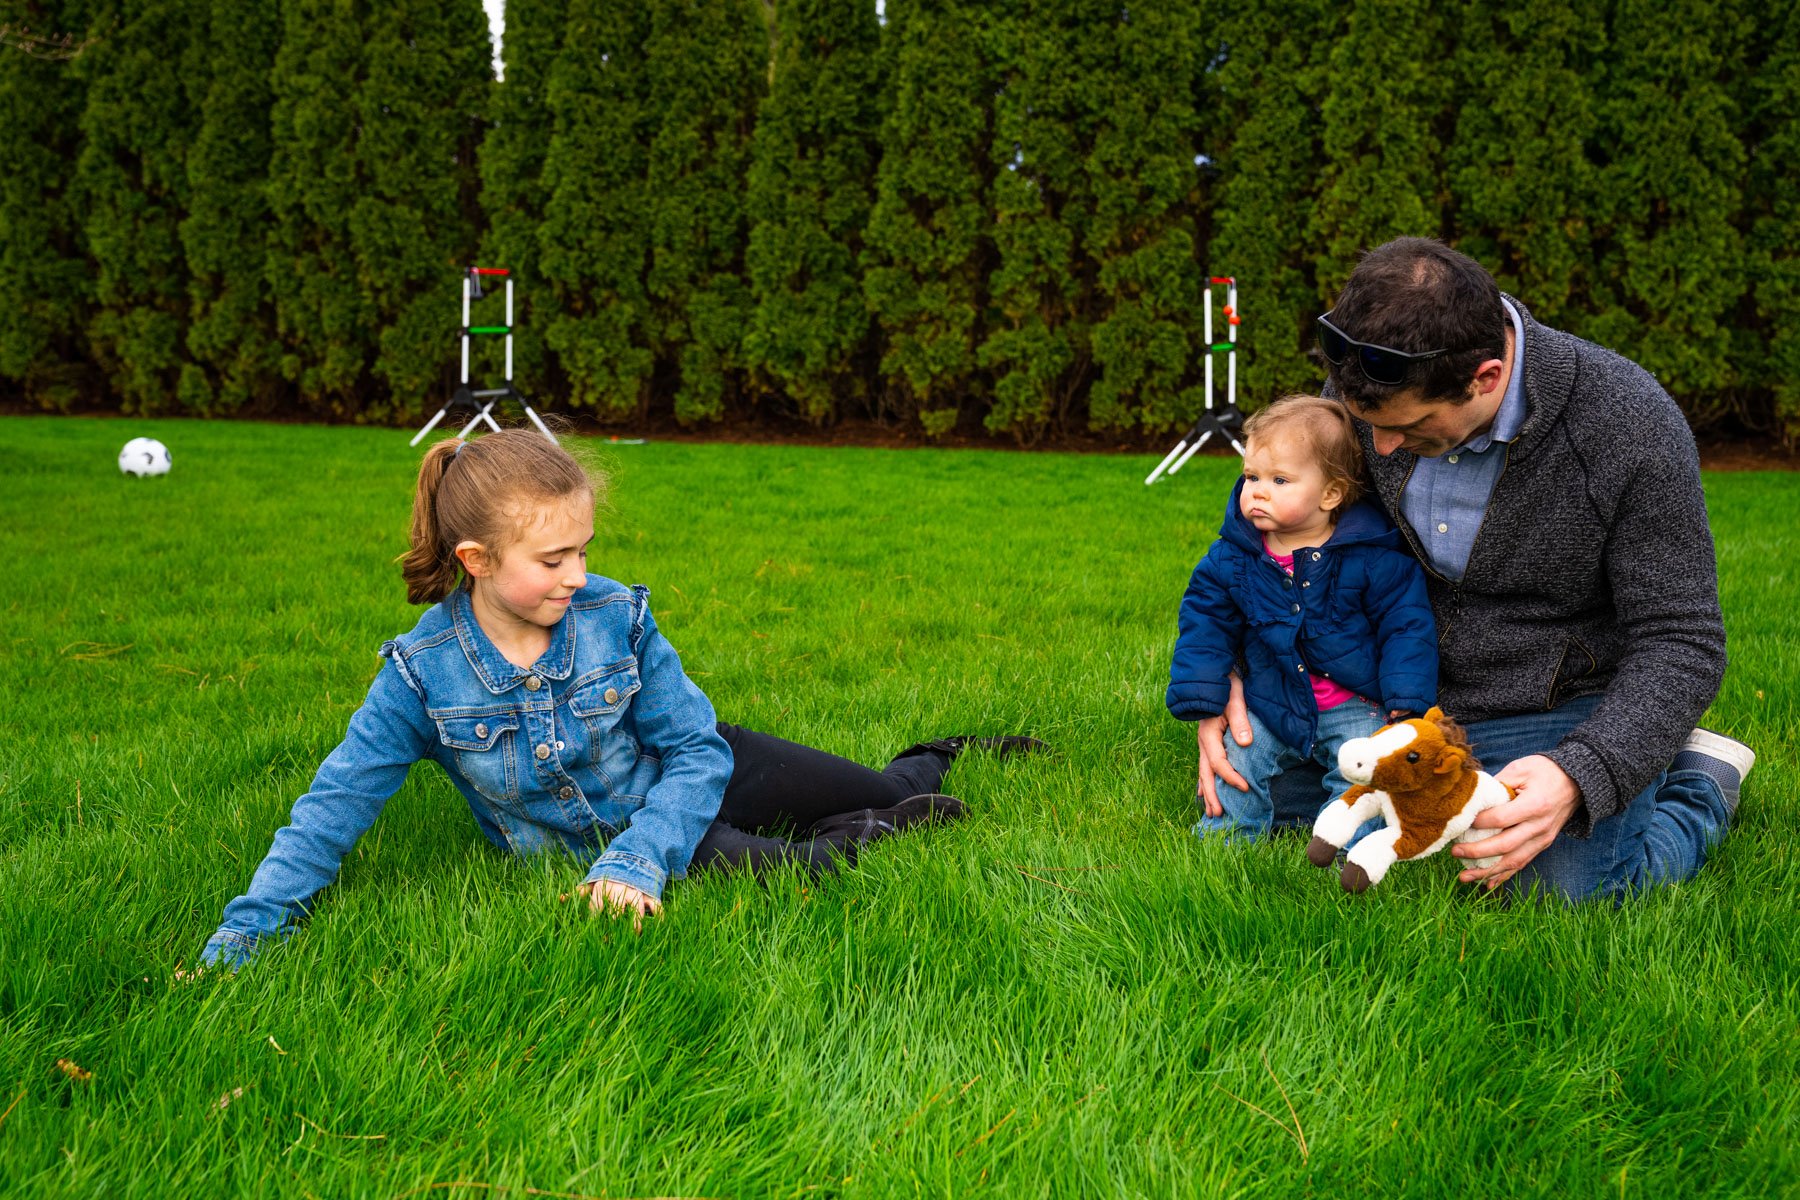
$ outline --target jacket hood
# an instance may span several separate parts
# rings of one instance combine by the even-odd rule
[[[1399,532],[1382,510],[1367,499],[1359,501],[1342,515],[1324,547],[1333,550],[1352,545],[1371,545],[1401,550],[1402,544]],[[1220,534],[1227,542],[1258,557],[1265,554],[1262,535],[1241,512],[1239,499],[1245,480],[1240,476],[1231,492]]]

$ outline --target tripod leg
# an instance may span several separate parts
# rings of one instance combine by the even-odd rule
[[[449,409],[446,407],[439,410],[437,414],[413,437],[409,445],[415,446],[430,433],[445,416]]]
[[[493,430],[498,431],[498,426],[494,424],[493,420],[489,413],[493,402],[491,401],[482,407],[460,432],[459,437],[466,439],[479,423],[485,419]]]
[[[1200,435],[1198,439],[1193,442],[1186,452],[1169,470],[1170,476],[1175,473],[1193,457],[1210,438],[1213,431],[1209,429]]]
[[[1169,465],[1187,446],[1187,440],[1185,436],[1161,461],[1157,466],[1145,479],[1145,486],[1153,484],[1164,472]]]
[[[532,408],[521,400],[521,406],[528,417],[541,433],[554,444],[558,444],[556,438],[544,424]]]

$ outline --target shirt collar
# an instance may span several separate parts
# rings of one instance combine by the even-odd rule
[[[1524,384],[1524,332],[1522,318],[1514,306],[1502,296],[1502,302],[1514,332],[1510,379],[1501,404],[1490,427],[1464,444],[1455,452],[1484,453],[1496,442],[1510,443],[1517,437],[1528,414]]]
[[[558,680],[567,679],[572,671],[575,635],[571,613],[551,627],[550,645],[531,668],[520,667],[504,657],[480,628],[473,612],[470,594],[461,587],[451,594],[451,604],[456,632],[466,657],[484,685],[495,694],[504,693],[532,675]]]

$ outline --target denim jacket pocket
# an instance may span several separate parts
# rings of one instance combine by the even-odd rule
[[[615,725],[630,699],[641,687],[636,661],[630,659],[625,663],[602,669],[576,682],[570,693],[570,711],[586,723],[591,734],[598,736]]]
[[[442,714],[432,713],[443,745],[454,753],[458,770],[477,791],[495,803],[515,803],[519,796],[519,774],[514,752],[519,724],[518,714],[510,709],[474,711],[464,709]]]
[[[619,726],[632,698],[639,692],[641,685],[636,659],[631,659],[596,671],[576,682],[570,693],[569,707],[571,714],[581,722],[589,742],[588,759],[600,775],[612,798],[626,801],[639,758],[639,747],[636,739]]]

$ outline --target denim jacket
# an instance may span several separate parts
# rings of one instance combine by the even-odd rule
[[[436,760],[467,801],[483,834],[498,847],[521,855],[554,849],[586,855],[605,845],[583,882],[612,879],[658,897],[667,881],[682,878],[696,846],[718,811],[733,762],[709,701],[690,679],[650,615],[647,590],[591,575],[553,630],[549,647],[530,669],[511,664],[480,630],[468,594],[460,589],[425,613],[414,630],[380,647],[385,661],[340,745],[328,756],[258,868],[246,893],[231,902],[202,955],[203,962],[236,966],[252,957],[261,938],[282,933],[336,877],[342,859],[374,822],[417,760]]]

